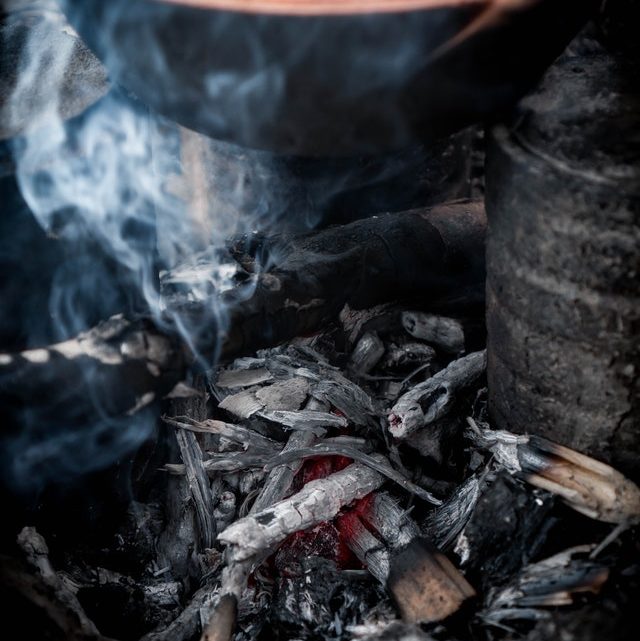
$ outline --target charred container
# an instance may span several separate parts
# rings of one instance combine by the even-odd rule
[[[103,59],[113,78],[135,93],[141,101],[173,120],[209,136],[248,147],[304,156],[327,156],[380,153],[438,139],[479,120],[498,115],[529,90],[597,3],[589,0],[536,0],[508,2],[489,0],[114,0],[65,0],[68,17],[88,44]]]
[[[487,297],[490,408],[496,425],[505,429],[544,436],[608,462],[637,480],[640,470],[640,190],[640,101],[638,64],[607,52],[594,37],[584,35],[577,39],[547,73],[537,91],[521,102],[512,127],[501,126],[493,130],[487,157],[487,209],[489,224],[487,247]]]

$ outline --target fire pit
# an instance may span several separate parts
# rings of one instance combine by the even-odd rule
[[[345,123],[353,105],[293,142],[286,130],[305,131],[293,111],[278,119],[256,117],[256,130],[242,131],[224,109],[221,129],[186,111],[150,76],[138,85],[148,58],[141,53],[122,68],[131,40],[112,41],[101,50],[112,79],[51,2],[12,2],[0,19],[6,48],[20,64],[2,87],[0,148],[3,218],[0,257],[11,282],[1,287],[7,302],[0,326],[0,390],[5,518],[0,556],[1,596],[9,621],[27,638],[87,640],[202,641],[320,640],[415,641],[631,638],[639,586],[637,527],[640,520],[637,429],[638,198],[636,62],[616,5],[579,35],[528,96],[485,135],[476,127],[440,139],[431,149],[426,129],[410,128],[409,147],[396,152],[386,129],[360,140],[367,156],[301,158],[245,148],[210,138],[153,112],[149,106],[211,134],[272,149],[349,152],[356,150]],[[376,15],[366,17],[359,3],[324,3],[321,23],[402,20],[414,10],[430,21],[438,10],[451,26],[464,13],[462,35],[437,53],[444,60],[468,40],[494,56],[485,27],[509,35],[505,15],[550,15],[552,2],[408,2],[365,3]],[[237,2],[137,2],[134,11],[175,16],[165,35],[203,19],[194,38],[224,14],[271,31],[278,20],[318,19],[319,3]],[[94,46],[85,16],[124,17],[124,4],[70,3],[76,23]],[[185,101],[212,61],[207,58],[171,75]],[[545,54],[529,51],[533,67],[543,70]],[[472,116],[466,116],[437,131],[442,136]],[[424,111],[425,122],[437,123],[435,111]]]

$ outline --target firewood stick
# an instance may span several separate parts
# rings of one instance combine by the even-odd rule
[[[205,549],[213,547],[216,534],[216,524],[213,516],[214,502],[208,477],[203,465],[201,449],[193,432],[178,428],[176,432],[176,436],[186,471],[187,482],[195,505],[199,529],[201,549]]]
[[[519,435],[503,430],[491,430],[469,418],[467,435],[475,445],[489,450],[500,464],[512,473],[523,477],[528,483],[557,495],[573,509],[591,518],[609,523],[634,525],[640,522],[640,488],[612,467],[576,451],[535,435]]]
[[[368,467],[358,463],[353,463],[344,469],[325,478],[315,480],[306,484],[302,490],[266,509],[238,520],[218,535],[218,539],[228,547],[228,557],[232,562],[245,560],[267,550],[272,550],[291,534],[331,519],[337,515],[341,508],[366,495],[381,486],[384,481],[384,477]]]
[[[486,368],[486,350],[467,355],[452,362],[444,369],[422,383],[417,385],[401,397],[394,406],[389,414],[389,430],[395,438],[406,438],[420,428],[433,422],[445,415],[451,407],[457,395],[471,386],[481,377]]]
[[[337,522],[347,544],[369,570],[393,595],[404,619],[411,623],[440,621],[457,611],[466,600],[475,595],[474,590],[450,561],[422,536],[418,525],[384,492],[377,492],[362,500],[355,509],[342,515]],[[364,522],[379,533],[383,543],[366,528]]]
[[[463,351],[465,339],[463,327],[458,320],[421,312],[409,312],[402,312],[402,324],[406,331],[412,336],[436,346],[446,352],[456,355]]]

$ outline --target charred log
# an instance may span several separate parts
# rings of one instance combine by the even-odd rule
[[[347,302],[351,308],[364,308],[405,297],[433,298],[451,296],[472,286],[482,289],[484,277],[483,255],[484,216],[482,203],[472,201],[401,213],[387,214],[295,238],[271,249],[276,267],[259,278],[253,297],[232,308],[230,330],[222,350],[223,356],[231,356],[312,332],[336,317]]]

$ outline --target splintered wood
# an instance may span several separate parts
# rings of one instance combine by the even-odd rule
[[[452,362],[445,368],[430,378],[414,387],[402,396],[393,407],[389,415],[389,430],[395,438],[405,438],[421,428],[430,424],[446,415],[454,405],[457,396],[474,385],[486,370],[486,350],[467,355]]]

